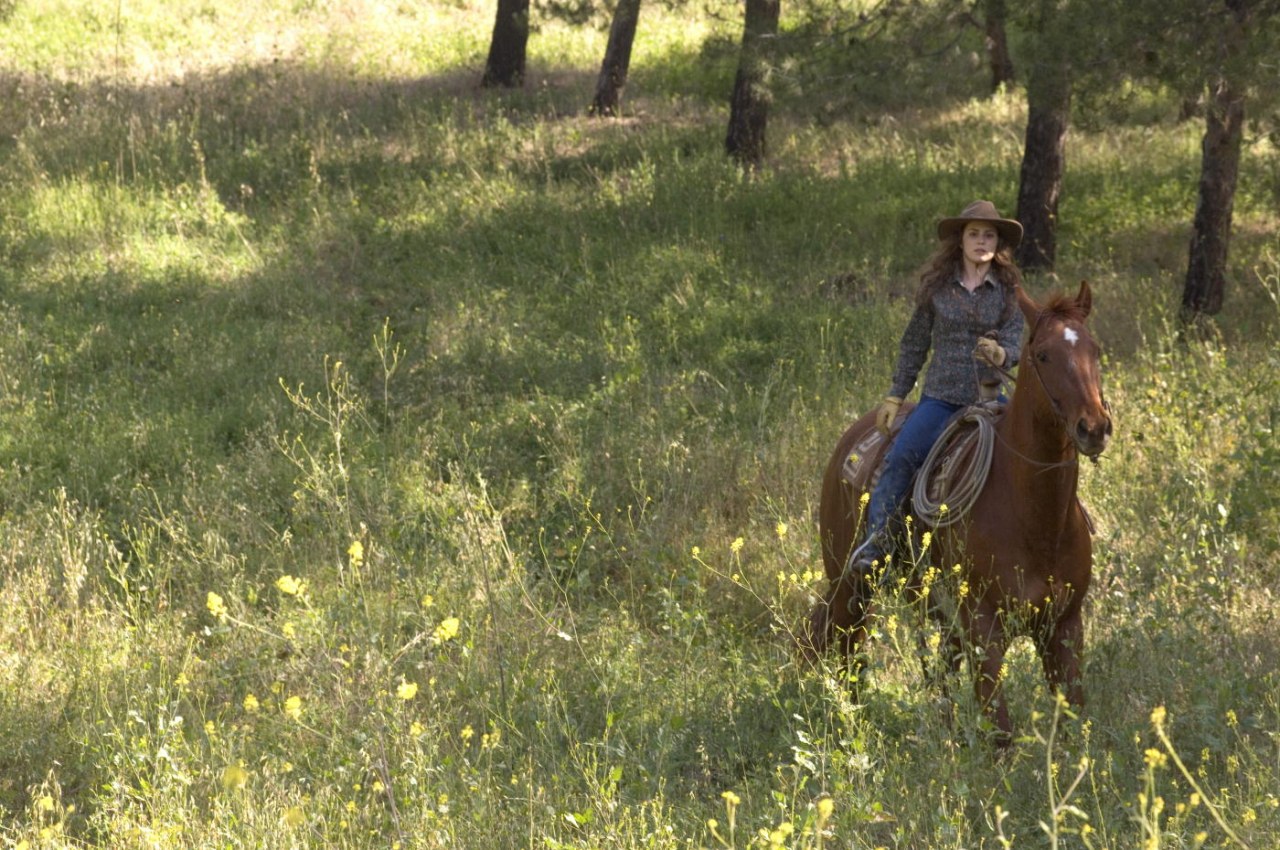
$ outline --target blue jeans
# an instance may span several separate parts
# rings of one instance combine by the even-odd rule
[[[880,559],[887,553],[888,545],[886,531],[890,521],[902,506],[915,474],[919,470],[949,419],[965,406],[950,403],[925,395],[908,416],[888,453],[881,476],[869,499],[867,538],[873,541],[866,554],[873,559]]]

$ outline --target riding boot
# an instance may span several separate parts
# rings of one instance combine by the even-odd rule
[[[869,532],[864,542],[851,551],[846,562],[845,575],[860,577],[870,585],[881,585],[887,583],[889,554],[892,548],[892,542],[889,535],[885,529],[877,529]]]

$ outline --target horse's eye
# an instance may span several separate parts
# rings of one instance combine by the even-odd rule
[[[1043,352],[1038,352],[1036,356],[1037,361],[1041,363],[1047,363],[1049,359],[1047,353]]]

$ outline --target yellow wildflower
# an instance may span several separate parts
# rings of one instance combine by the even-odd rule
[[[305,820],[305,815],[301,807],[297,806],[292,806],[285,809],[282,816],[286,825],[290,827],[296,827],[302,825]]]
[[[413,699],[416,695],[418,691],[418,684],[402,679],[396,691],[398,697],[402,700],[407,701]]]
[[[782,521],[778,521],[775,527],[776,534],[780,540],[786,537],[788,532],[788,524]]]
[[[349,563],[352,568],[358,568],[363,563],[364,557],[364,548],[360,540],[354,540],[348,548],[347,553],[349,559]]]
[[[288,575],[283,575],[275,583],[276,588],[282,593],[289,595],[299,595],[303,589],[303,582],[294,576]]]
[[[255,695],[249,692],[244,698],[243,703],[243,709],[248,713],[254,713],[258,711],[260,707],[259,701]]]
[[[295,720],[300,720],[302,712],[302,701],[300,697],[295,695],[287,698],[284,705],[284,713],[291,718]]]
[[[225,619],[228,614],[228,610],[222,597],[214,591],[207,592],[206,603],[207,608],[212,616],[219,620]]]
[[[440,622],[434,631],[434,636],[437,642],[442,643],[452,639],[458,635],[460,628],[460,620],[456,617],[449,617]]]
[[[238,764],[226,766],[222,773],[221,781],[222,785],[225,790],[233,790],[241,788],[247,784],[249,777],[248,771]]]
[[[732,553],[737,554],[742,550],[745,542],[743,537],[739,536],[733,540],[730,547]]]

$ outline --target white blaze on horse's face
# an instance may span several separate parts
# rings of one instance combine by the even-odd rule
[[[1079,342],[1079,336],[1077,332],[1070,327],[1064,327],[1064,339],[1074,347]]]

